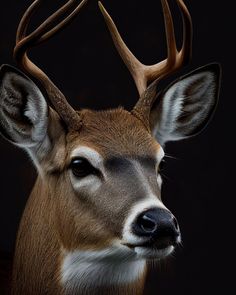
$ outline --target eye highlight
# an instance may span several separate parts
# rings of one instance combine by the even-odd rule
[[[84,158],[80,157],[72,160],[70,164],[70,168],[74,176],[78,178],[83,178],[90,175],[98,175],[99,173],[99,171],[91,165],[89,161]]]

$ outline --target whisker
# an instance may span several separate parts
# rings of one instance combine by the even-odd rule
[[[165,153],[164,159],[165,157],[168,158],[176,160],[181,160],[181,158],[176,157],[169,154]]]

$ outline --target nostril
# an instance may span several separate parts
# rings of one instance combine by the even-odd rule
[[[141,215],[138,219],[138,221],[137,219],[138,224],[142,230],[146,233],[151,233],[155,232],[157,228],[157,224],[155,220],[148,216],[149,215],[143,214],[145,215]]]
[[[158,241],[165,244],[169,243],[174,243],[177,239],[180,234],[179,226],[177,221],[175,217],[168,210],[160,208],[150,209],[145,211],[138,215],[132,224],[132,233],[140,237],[146,237],[151,238],[154,243]]]

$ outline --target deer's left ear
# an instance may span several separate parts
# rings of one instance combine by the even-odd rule
[[[151,111],[150,118],[150,124],[153,135],[162,146],[164,146],[166,142],[178,140],[198,134],[207,124],[211,118],[213,114],[217,104],[219,94],[221,71],[219,64],[210,64],[196,70],[174,82],[167,90],[158,97]]]

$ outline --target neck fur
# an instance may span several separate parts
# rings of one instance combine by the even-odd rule
[[[113,247],[98,251],[80,251],[68,252],[64,251],[64,257],[61,269],[61,278],[66,294],[73,294],[73,292],[83,292],[83,294],[92,294],[98,292],[98,290],[114,289],[113,294],[121,294],[115,291],[120,289],[129,288],[130,292],[124,294],[139,294],[139,292],[132,292],[136,287],[132,289],[130,285],[137,284],[137,281],[142,281],[146,270],[146,260],[136,260],[131,257],[127,257],[124,259],[122,251]]]

